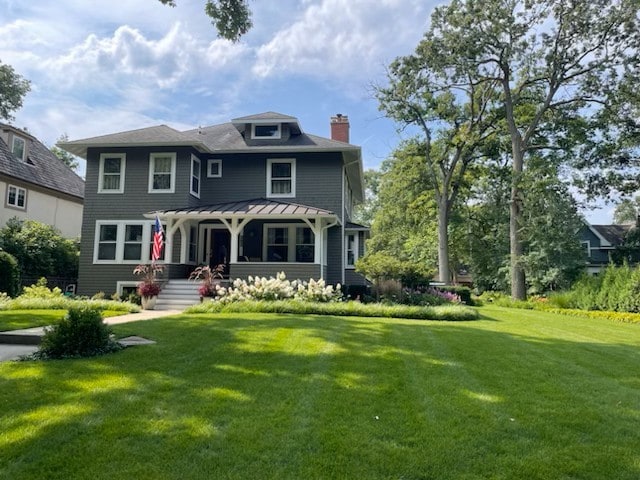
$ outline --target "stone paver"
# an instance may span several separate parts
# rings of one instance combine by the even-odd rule
[[[17,360],[21,356],[28,355],[34,353],[39,348],[35,345],[22,345],[0,344],[0,362],[5,361],[13,360]]]

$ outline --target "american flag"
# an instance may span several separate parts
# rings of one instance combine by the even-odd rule
[[[161,258],[162,250],[164,242],[164,232],[158,216],[156,216],[153,238],[152,261],[155,262]]]

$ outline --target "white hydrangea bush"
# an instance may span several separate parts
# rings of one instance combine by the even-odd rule
[[[284,272],[280,272],[274,277],[255,277],[249,276],[247,280],[235,279],[230,287],[216,286],[216,296],[213,300],[228,303],[246,300],[283,300],[292,299],[304,301],[329,302],[341,301],[343,297],[340,284],[336,284],[335,288],[331,285],[327,285],[323,279],[317,280],[312,279],[308,281],[288,280]]]

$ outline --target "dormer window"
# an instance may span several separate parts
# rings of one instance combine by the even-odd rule
[[[281,139],[281,124],[252,124],[252,138],[257,139]]]
[[[17,157],[21,161],[25,161],[26,147],[26,143],[24,139],[15,135],[14,134],[12,142],[12,151],[13,155]]]

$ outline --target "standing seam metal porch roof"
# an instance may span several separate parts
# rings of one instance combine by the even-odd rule
[[[304,205],[261,198],[242,201],[231,202],[195,207],[176,209],[169,209],[145,213],[145,217],[152,217],[156,215],[165,216],[197,216],[244,217],[248,216],[257,217],[293,217],[297,216],[310,217],[330,217],[335,216],[335,213],[324,209]]]

